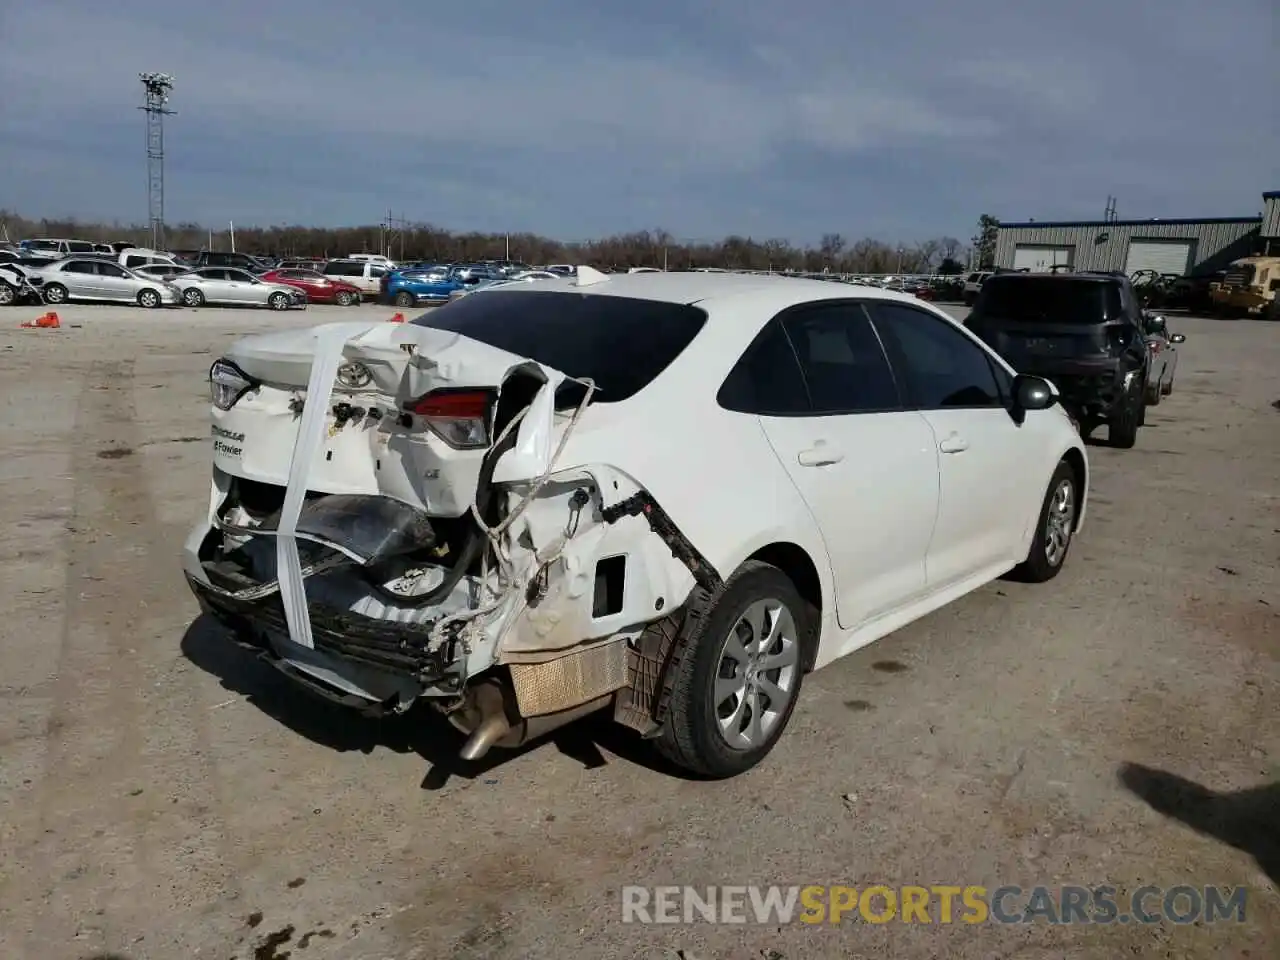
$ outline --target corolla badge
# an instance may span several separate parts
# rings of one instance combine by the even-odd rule
[[[349,389],[358,389],[368,386],[373,380],[371,371],[364,364],[354,361],[342,364],[337,370],[336,379],[340,385]]]

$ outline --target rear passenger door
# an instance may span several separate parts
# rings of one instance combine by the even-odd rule
[[[1027,469],[1044,462],[1034,434],[1015,423],[1007,410],[1012,379],[981,347],[950,322],[909,304],[884,302],[868,305],[877,329],[906,388],[908,404],[920,412],[931,428],[938,455],[941,491],[938,515],[926,562],[931,593],[980,574],[998,575],[1022,560],[1023,535],[1044,492],[1049,477],[1029,477]]]
[[[833,301],[785,311],[768,326],[744,358],[753,379],[761,385],[754,406],[769,441],[816,520],[824,538],[835,579],[837,617],[842,628],[853,628],[907,605],[927,591],[925,559],[938,503],[937,455],[929,427],[920,415],[904,408],[893,373],[869,319],[858,302]]]

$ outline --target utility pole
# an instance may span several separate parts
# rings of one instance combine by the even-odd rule
[[[152,235],[151,244],[153,249],[163,249],[165,245],[164,176],[164,117],[176,113],[167,107],[174,80],[171,75],[155,72],[145,72],[138,75],[145,87],[145,105],[139,108],[146,113],[146,147],[148,182],[148,208]]]

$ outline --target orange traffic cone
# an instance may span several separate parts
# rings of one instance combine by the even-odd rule
[[[49,311],[34,322],[21,323],[21,327],[26,328],[60,328],[60,320],[56,312]]]
[[[403,313],[398,312],[391,318],[390,322],[397,323],[405,323],[405,318]]]

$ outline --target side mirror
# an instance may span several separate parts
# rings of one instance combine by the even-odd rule
[[[1171,343],[1176,344],[1180,344],[1186,342],[1186,336],[1182,334],[1173,334],[1170,338]]]
[[[1050,384],[1042,378],[1030,375],[1020,374],[1014,379],[1012,387],[1012,407],[1010,412],[1016,424],[1024,423],[1026,411],[1048,409],[1059,401]]]
[[[1152,316],[1148,318],[1148,324],[1151,331],[1158,333],[1164,333],[1167,328],[1166,319],[1162,316]]]

